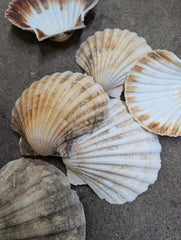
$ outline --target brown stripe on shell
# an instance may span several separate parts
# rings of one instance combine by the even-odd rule
[[[172,62],[172,61],[169,56],[170,54],[171,56],[171,53],[165,50],[162,50],[158,49],[153,52],[149,53],[148,54],[149,57],[154,59],[158,61],[164,59],[169,63]]]
[[[46,35],[43,31],[42,31],[38,29],[36,29],[37,33],[38,40],[39,39],[40,39],[47,36]]]
[[[172,135],[175,136],[181,136],[181,129],[179,124],[175,124],[173,128],[172,129]],[[180,115],[180,117],[181,117],[181,116]]]
[[[126,97],[126,101],[129,102],[136,102],[136,97]],[[127,93],[128,92],[129,88],[128,90],[126,88]]]
[[[137,66],[134,66],[134,68],[130,69],[132,70],[131,72],[130,74],[129,74],[127,78],[127,82],[139,82],[139,80],[135,79],[139,77],[133,74],[132,71],[133,71],[137,69],[135,68]],[[143,69],[144,69],[144,68],[143,67]]]
[[[29,2],[30,1],[24,0],[14,0],[9,4],[8,8],[5,13],[5,17],[9,20],[14,24],[20,27],[21,28],[30,28],[30,27],[27,22],[27,18],[33,14],[32,12],[32,8]]]
[[[136,64],[150,65],[154,62],[148,57],[148,55],[146,55],[146,56],[141,58],[141,59],[138,60]]]
[[[126,86],[126,91],[130,93],[136,92],[136,91],[139,87],[138,86],[134,86],[131,84],[130,84]]]
[[[138,64],[134,65],[133,70],[136,70],[137,72],[143,72],[144,71],[144,68],[142,66],[138,65]],[[129,79],[132,78],[131,80],[133,81],[133,79],[135,80],[135,76],[134,75],[131,75],[131,74],[129,75]],[[133,78],[132,77],[133,77]]]
[[[43,13],[42,12],[42,11],[39,5],[39,1],[37,0],[32,0],[28,2],[30,3],[30,4],[35,11],[39,14]]]
[[[74,27],[82,24],[83,20],[82,22],[82,18],[81,15],[80,15],[76,22],[76,25],[75,23]]]
[[[145,126],[147,129],[152,131],[156,133],[161,135],[176,136],[180,136],[181,134],[180,128],[179,124],[174,124],[176,125],[172,126],[172,122],[168,124],[161,125],[161,123],[159,122],[154,121],[147,126]]]
[[[15,25],[20,27],[21,28],[30,28],[30,27],[27,23],[26,17],[26,13],[24,16],[19,14],[18,13],[15,9],[8,8],[10,9],[6,10],[5,15],[6,18]]]
[[[44,8],[45,9],[49,9],[49,5],[48,0],[39,0]]]
[[[144,114],[142,115],[137,118],[139,120],[139,122],[145,121],[151,118],[151,116],[149,114]],[[137,109],[137,111],[139,111],[139,108]],[[134,109],[133,108],[131,108],[134,111]],[[136,107],[135,107],[136,108]],[[136,110],[136,109],[135,110]]]
[[[141,107],[135,106],[133,107],[131,107],[131,111],[134,112],[138,112],[143,110],[139,108]],[[134,102],[133,97],[132,97],[131,101]],[[126,99],[129,101],[131,99]]]

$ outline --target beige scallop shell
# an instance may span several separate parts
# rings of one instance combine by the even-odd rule
[[[75,191],[71,190],[70,186],[66,177],[61,171],[52,165],[45,162],[45,161],[34,159],[27,159],[21,158],[21,159],[10,162],[5,167],[0,170],[0,179],[1,183],[0,192],[0,239],[5,240],[35,239],[54,240],[60,239],[63,240],[85,240],[85,219],[83,207]]]
[[[145,56],[138,60],[131,70],[126,83],[126,99],[129,109],[133,116],[141,125],[143,127],[150,131],[160,135],[177,136],[181,136],[181,60],[175,55],[171,52],[164,50],[156,50],[149,53]]]
[[[68,71],[63,73],[56,73],[50,76],[46,76],[39,81],[34,82],[30,87],[23,92],[22,96],[18,99],[12,112],[12,127],[21,137],[20,141],[21,151],[22,155],[31,155],[36,154],[45,156],[50,155],[59,156],[63,151],[67,152],[71,145],[72,141],[77,137],[93,130],[94,128],[99,126],[107,117],[109,100],[107,95],[99,84],[96,84],[91,76],[86,76],[80,73],[73,73]]]
[[[95,6],[98,2],[98,0],[37,0],[12,0],[5,14],[6,18],[14,24],[24,30],[30,30],[34,31],[39,41],[49,38],[56,41],[64,41],[68,39],[72,34],[74,30],[80,29],[85,27],[84,23],[84,18],[87,12]]]
[[[81,46],[76,55],[76,60],[78,64],[89,75],[93,76],[94,80],[103,86],[104,90],[113,97],[119,97],[121,94],[122,88],[128,73],[131,67],[135,62],[139,58],[147,53],[152,50],[150,46],[146,43],[146,40],[136,35],[136,33],[130,32],[128,30],[112,29],[107,29],[102,32],[97,32],[92,36],[87,39]]]
[[[95,131],[94,133],[85,135],[77,139],[74,143],[69,158],[62,158],[67,169],[67,174],[70,182],[75,185],[88,184],[99,197],[113,204],[122,204],[126,202],[133,201],[138,195],[147,190],[148,186],[156,181],[161,164],[160,156],[161,146],[159,143],[157,136],[144,130],[132,117],[128,112],[124,103],[116,99],[110,101],[109,108],[110,110],[108,119],[104,126]]]

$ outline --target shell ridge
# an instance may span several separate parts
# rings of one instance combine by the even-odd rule
[[[122,76],[119,76],[118,70],[116,73],[116,70],[113,74],[112,72],[112,77],[115,78],[115,84],[112,86],[117,86],[118,83],[116,82],[121,78],[123,80],[125,80],[127,75],[128,75],[128,71],[127,69],[128,67],[131,68],[137,59],[137,57],[135,58],[130,62],[126,65],[125,63],[125,65],[121,70],[121,72]],[[121,65],[128,59],[125,59],[125,60],[121,62],[120,67],[121,69]],[[146,52],[141,55],[143,55],[147,53],[149,51],[144,51]],[[131,55],[135,50],[134,50],[129,54]],[[124,72],[125,70],[125,74]],[[141,47],[141,44],[140,45]],[[151,52],[151,49],[150,50]]]
[[[48,103],[51,96],[52,96],[53,84],[51,86],[51,81],[49,81],[49,76],[45,76],[42,80],[44,87],[41,91],[39,101],[37,113],[37,120],[35,124],[37,127],[40,121],[42,123],[46,117],[48,120],[49,113],[48,115],[45,111],[47,108]],[[46,144],[40,139],[39,138],[39,142],[41,146],[44,144],[45,144],[46,148],[48,148],[50,147]],[[59,75],[58,74],[54,74],[52,80],[52,81],[56,79],[57,76],[57,79]],[[46,99],[45,97],[47,94],[49,95],[48,96]],[[44,131],[44,135],[46,135],[46,131]],[[41,123],[41,129],[43,127]],[[41,114],[41,112],[42,108],[43,110]],[[48,94],[49,91],[51,94]]]
[[[85,120],[87,123],[87,121],[92,122],[93,118],[94,120],[94,115],[91,116],[90,114],[89,117],[88,116]],[[98,123],[96,121],[95,123],[89,131],[90,132],[95,128],[96,128]],[[76,124],[77,128],[75,128],[75,133],[76,131],[77,130],[80,128],[80,123],[78,122],[76,122]],[[85,126],[83,129],[82,127],[82,132],[84,132],[80,135],[83,135],[85,131],[84,130]],[[75,135],[74,137],[75,134],[72,136],[73,137],[69,139],[74,139]],[[102,110],[102,108],[98,108],[100,109],[96,111]],[[67,136],[71,135],[71,133],[67,133],[69,134]],[[57,140],[58,139],[54,140],[57,141]],[[105,114],[104,112],[103,114]],[[98,120],[100,120],[99,118]],[[58,142],[57,144],[59,144]],[[101,118],[102,120],[102,117]]]
[[[58,93],[58,90],[55,96],[53,91],[52,94],[53,98],[52,105],[61,106],[61,109],[60,107],[58,108],[62,110],[61,111],[61,113],[60,113],[56,116],[51,120],[52,114],[49,112],[48,118],[47,120],[50,124],[49,124],[50,126],[46,126],[46,131],[48,131],[47,136],[49,136],[49,143],[50,142],[55,141],[52,139],[54,134],[55,134],[59,127],[60,123],[62,122],[65,120],[61,118],[62,112],[64,112],[67,107],[68,106],[66,105],[70,103],[68,102],[70,98],[68,94],[67,93],[71,91],[75,88],[75,85],[73,85],[73,82],[77,83],[82,77],[79,75],[74,75],[76,76],[76,80],[74,79],[72,79],[72,75],[68,75],[68,77],[62,84],[62,82],[58,83],[61,84],[62,89],[61,93],[60,90]],[[57,127],[52,134],[52,137],[50,137],[51,135],[50,134],[52,131],[53,127],[58,120],[59,118],[59,123],[57,126]],[[76,91],[76,95],[78,94],[80,90],[79,89],[75,89]],[[69,84],[69,88],[65,88],[68,82],[70,82]],[[60,103],[59,99],[60,93],[62,98],[61,101]],[[64,105],[61,104],[64,102]],[[66,78],[67,76],[67,75],[65,76]],[[58,81],[60,80],[58,79],[57,79]],[[60,122],[60,118],[61,120],[61,122]],[[47,128],[49,127],[49,129]]]
[[[71,164],[71,169],[75,171],[78,170],[79,170],[79,174],[87,175],[87,174],[93,177],[96,177],[105,179],[109,180],[113,183],[120,184],[119,181],[119,179],[121,179],[125,181],[125,179],[138,181],[139,182],[149,183],[150,182],[150,178],[148,174],[150,172],[158,172],[157,170],[161,169],[159,168],[161,167],[155,169],[155,168],[151,169],[147,168],[144,168],[147,170],[143,177],[141,174],[143,173],[135,175],[136,172],[134,171],[137,169],[142,170],[142,167],[135,167],[123,165],[124,166],[121,165],[118,169],[117,165],[114,169],[109,168],[109,171],[106,171],[106,166],[103,167],[102,164],[100,168],[95,167],[95,164],[91,164],[93,165],[88,168],[83,166],[73,166],[73,168]],[[126,172],[125,170],[125,166],[128,168]],[[104,175],[102,174],[103,172],[104,174]],[[112,173],[112,177],[111,175]]]
[[[115,183],[116,185],[116,189],[112,188],[107,184],[105,183],[107,182],[102,182],[100,178],[96,179],[96,182],[103,186],[105,187],[103,188],[106,188],[104,195],[104,199],[106,199],[108,194],[107,191],[109,192],[109,191],[115,194],[117,196],[119,196],[120,193],[122,197],[126,199],[124,200],[128,200],[126,196],[125,195],[125,191],[126,193],[127,189],[133,193],[135,194],[133,195],[137,195],[140,193],[134,190],[136,189],[129,189],[129,187],[121,184],[119,182],[119,185]],[[95,182],[95,180],[91,178],[91,174],[90,176],[89,174],[85,176],[87,182],[87,178],[91,180],[88,181],[92,182]],[[109,197],[111,197],[111,193],[110,193]],[[114,199],[112,196],[112,200],[114,201]],[[107,181],[107,179],[105,179],[103,180]],[[118,191],[119,188],[119,193]],[[83,174],[85,174],[84,172]],[[91,187],[93,187],[92,185]],[[120,187],[121,185],[121,189]],[[99,187],[100,189],[100,186]]]
[[[80,116],[79,114],[79,121],[76,120],[76,125],[74,126],[78,126],[78,129],[80,127],[79,122],[80,124],[81,118],[83,115],[84,117],[84,112],[82,112]],[[67,129],[68,127],[70,130],[70,126],[71,122],[68,122],[70,123],[66,125],[65,128],[64,128],[61,130],[63,135],[63,131],[64,133]],[[54,138],[52,139],[54,140],[50,139],[55,142],[58,140]],[[76,112],[72,115],[70,116],[72,117],[76,114],[78,113]],[[81,108],[79,107],[78,114],[81,110]],[[84,94],[86,94],[87,89],[85,89]],[[86,103],[88,99],[86,97],[85,99]],[[83,98],[80,98],[81,105],[83,102],[81,102],[81,99]],[[92,88],[94,86],[91,85],[90,87]],[[98,95],[98,98],[100,98],[100,95]],[[90,116],[89,118],[91,119]]]
[[[177,70],[178,71],[169,69],[168,68],[169,66],[163,68],[163,70],[161,64],[159,67],[154,64],[157,64],[157,62],[152,60],[154,62],[148,62],[151,60],[147,57],[145,57],[142,59],[137,61],[135,65],[132,69],[134,71],[138,74],[137,71],[137,65],[139,68],[139,66],[143,68],[144,74],[148,74],[149,75],[148,71],[149,72],[150,72],[154,74],[157,74],[162,73],[163,76],[167,76],[168,74],[172,76],[174,74],[173,78],[174,77],[178,77],[180,76],[180,72],[181,71]],[[146,61],[147,64],[143,63],[145,62],[142,63],[143,60]],[[152,76],[151,74],[150,76]]]
[[[28,192],[27,198],[29,198],[29,193],[31,195],[32,192],[31,191],[33,191],[33,188],[37,186],[36,185],[37,183],[33,183],[30,187],[32,188],[32,190],[30,190],[30,193]],[[13,199],[18,199],[17,198],[17,197],[21,197],[21,195],[23,195],[25,193],[26,189],[23,189],[25,190],[21,192],[20,191],[19,196],[12,196]],[[10,201],[5,201],[5,204],[2,204],[2,207],[5,206],[4,209],[6,209],[6,206],[12,199],[8,200]],[[46,175],[43,177],[53,176],[53,174],[51,175]],[[41,183],[42,180],[39,181],[38,184],[42,184]],[[4,218],[4,214],[2,217],[0,214],[0,220],[3,216]],[[38,200],[42,200],[44,199],[40,199]],[[29,206],[31,205],[28,205],[25,207]],[[22,208],[18,209],[18,210],[22,210],[20,209]],[[23,185],[23,181],[22,184],[20,185]],[[21,199],[18,200],[21,201]],[[30,203],[33,204],[33,202]],[[34,201],[36,200],[35,198]],[[14,207],[13,205],[12,207]],[[18,201],[17,202],[18,204]]]

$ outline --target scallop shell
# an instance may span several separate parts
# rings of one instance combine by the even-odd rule
[[[113,97],[119,97],[121,94],[123,84],[131,67],[135,62],[139,58],[147,53],[153,49],[147,44],[145,39],[138,37],[136,33],[130,32],[128,30],[112,29],[107,29],[102,32],[97,32],[92,36],[87,39],[81,46],[76,55],[76,60],[79,66],[84,69],[87,74],[93,76],[94,80],[103,86],[104,90]]]
[[[21,151],[22,155],[29,155],[36,154],[45,156],[50,155],[59,156],[63,151],[67,152],[69,149],[73,140],[77,137],[93,130],[94,128],[99,126],[107,118],[108,110],[108,104],[109,100],[107,95],[99,84],[96,84],[91,76],[86,76],[80,73],[73,73],[68,71],[63,73],[56,73],[50,76],[46,76],[39,81],[34,82],[30,87],[23,92],[22,96],[18,99],[12,112],[12,127],[21,137],[20,141]]]
[[[64,41],[68,39],[72,34],[74,30],[80,29],[85,27],[84,23],[84,18],[87,12],[91,9],[97,4],[99,0],[38,0],[13,0],[9,5],[9,7],[6,11],[5,16],[11,23],[24,30],[30,30],[34,31],[39,41],[49,38],[56,41]]]
[[[133,116],[141,125],[143,127],[150,131],[160,135],[177,136],[181,136],[181,60],[175,55],[171,52],[164,50],[156,50],[149,53],[144,57],[137,61],[133,68],[131,69],[130,73],[126,82],[126,98],[129,109]]]
[[[0,191],[0,239],[5,240],[35,239],[54,240],[60,239],[63,240],[85,240],[85,219],[83,207],[75,191],[71,190],[70,186],[66,177],[61,171],[52,165],[40,160],[20,158],[21,159],[10,162],[3,168],[0,171],[1,186]]]
[[[161,146],[159,143],[157,136],[144,130],[138,123],[134,121],[132,117],[128,112],[123,102],[116,99],[110,101],[109,109],[110,108],[109,117],[105,125],[93,133],[88,135],[84,135],[74,142],[69,158],[62,158],[67,168],[67,174],[70,182],[75,185],[88,184],[99,197],[113,204],[122,204],[129,201],[133,201],[138,195],[147,190],[148,186],[156,181],[161,164],[160,156]]]

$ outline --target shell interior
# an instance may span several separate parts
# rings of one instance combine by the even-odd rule
[[[94,80],[103,86],[104,90],[108,93],[113,97],[120,97],[123,83],[124,83],[127,76],[131,67],[139,58],[147,53],[152,50],[150,46],[146,43],[146,40],[136,35],[136,33],[130,32],[128,30],[112,29],[107,29],[102,32],[97,32],[92,36],[87,39],[80,47],[76,54],[76,60],[78,64],[87,74],[93,76]]]
[[[99,197],[113,204],[122,204],[129,201],[133,201],[138,195],[147,190],[148,186],[156,181],[161,164],[160,156],[161,146],[159,143],[157,136],[144,130],[132,117],[128,112],[126,107],[123,102],[115,99],[110,101],[109,107],[110,111],[108,120],[105,124],[93,133],[85,135],[77,139],[74,143],[69,158],[62,158],[67,168],[67,174],[70,182],[75,185],[88,184]]]
[[[64,41],[72,35],[65,32],[71,32],[77,29],[80,29],[86,27],[83,23],[85,14],[92,8],[97,4],[98,0],[53,0],[13,0],[9,5],[9,7],[6,11],[5,17],[9,20],[15,25],[25,30],[33,30],[35,33],[39,41],[52,37],[56,41]]]
[[[181,136],[181,60],[175,55],[171,52],[164,50],[156,50],[149,53],[145,56],[138,60],[131,70],[126,83],[126,99],[129,109],[133,116],[141,125],[143,127],[150,131],[160,135],[177,136]]]
[[[35,239],[54,240],[59,239],[66,240],[70,239],[79,240],[85,240],[85,219],[83,207],[75,191],[71,190],[68,180],[62,172],[52,165],[40,160],[34,159],[26,159],[22,158],[11,162],[0,170],[1,187],[0,192],[0,238],[6,240]]]

